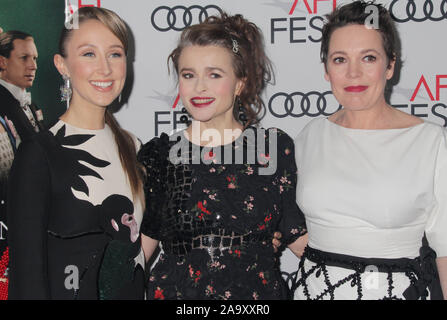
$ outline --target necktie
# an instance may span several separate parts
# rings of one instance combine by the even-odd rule
[[[24,91],[23,92],[20,98],[20,104],[23,108],[26,104],[28,107],[31,103],[31,93]]]
[[[20,98],[20,104],[28,119],[36,132],[39,132],[39,128],[34,117],[32,112],[29,106],[30,106],[31,102],[31,93],[24,91],[21,97]]]

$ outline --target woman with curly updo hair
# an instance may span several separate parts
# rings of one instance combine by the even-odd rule
[[[241,16],[223,14],[219,17],[209,17],[205,22],[184,29],[177,47],[168,58],[172,63],[178,76],[179,93],[184,107],[191,118],[186,129],[170,136],[163,134],[143,146],[138,157],[146,169],[145,193],[147,206],[141,229],[145,255],[148,260],[161,240],[163,252],[151,273],[148,285],[148,297],[152,299],[283,299],[288,296],[281,278],[272,242],[274,231],[281,230],[284,241],[297,255],[301,254],[301,243],[306,232],[303,217],[295,202],[296,171],[293,140],[279,129],[264,129],[256,126],[264,110],[261,94],[272,75],[271,65],[265,53],[262,35],[258,27]]]

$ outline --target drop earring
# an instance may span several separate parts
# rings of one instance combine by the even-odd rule
[[[189,115],[186,109],[186,108],[183,107],[181,110],[181,111],[183,114],[180,118],[180,123],[181,123],[185,124],[189,126],[191,123],[191,119],[190,121]]]
[[[61,101],[66,101],[67,105],[67,109],[68,109],[71,96],[72,96],[72,91],[71,87],[70,78],[66,75],[62,75],[63,80],[64,82],[62,86],[60,87],[61,95]]]
[[[238,112],[238,118],[241,123],[245,126],[245,125],[247,121],[247,117],[245,111],[245,109],[239,96],[237,96],[235,102]]]

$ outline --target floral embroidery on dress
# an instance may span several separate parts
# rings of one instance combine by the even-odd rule
[[[248,213],[251,213],[253,210],[254,206],[253,201],[254,201],[254,197],[251,195],[250,195],[246,197],[244,201],[244,211]]]
[[[267,166],[274,156],[266,147],[252,163],[232,164],[217,164],[219,152],[202,152],[207,163],[180,165],[172,165],[167,159],[172,145],[167,135],[156,138],[142,148],[139,157],[154,183],[145,185],[148,208],[140,230],[146,235],[161,241],[164,251],[156,265],[152,269],[148,284],[148,298],[153,299],[231,299],[284,299],[284,289],[277,259],[272,246],[273,233],[280,230],[283,234],[283,243],[288,244],[304,232],[304,219],[295,202],[295,180],[292,173],[296,171],[292,138],[278,130],[277,149],[277,171],[270,175],[259,175],[259,169]],[[234,145],[234,149],[256,150],[256,144],[252,144],[249,139],[241,139],[241,145]],[[179,242],[175,246],[183,250],[178,255],[169,252],[169,244]],[[194,238],[190,243],[184,239]],[[258,129],[249,127],[256,133]]]
[[[269,213],[265,216],[263,223],[258,225],[258,229],[260,230],[264,230],[269,227],[270,223],[272,219],[272,215],[273,214]]]
[[[196,205],[192,208],[191,212],[196,212],[196,216],[199,220],[203,220],[206,215],[208,215],[208,216],[212,214],[205,206],[207,205],[207,200],[202,200],[204,201],[198,201]]]
[[[237,189],[238,187],[237,183],[237,179],[235,175],[230,175],[226,177],[227,183],[228,183],[227,186],[228,189]]]
[[[244,164],[244,168],[241,170],[239,172],[246,175],[250,175],[249,176],[254,174],[254,169],[252,165],[250,164]]]
[[[201,278],[201,274],[202,274],[200,270],[194,270],[191,265],[188,266],[190,278],[193,280],[195,285],[197,285],[197,284]]]
[[[218,202],[221,200],[217,199],[217,195],[218,191],[219,190],[215,189],[210,190],[205,188],[204,190],[203,188],[203,192],[209,196],[207,197],[211,200]]]
[[[210,296],[216,293],[214,289],[211,285],[208,285],[206,288],[205,294],[208,296]]]
[[[288,190],[294,187],[291,180],[289,180],[290,175],[285,169],[283,173],[283,174],[279,179],[279,192],[282,193],[286,190]]]

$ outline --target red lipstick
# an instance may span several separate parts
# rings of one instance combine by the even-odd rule
[[[349,86],[344,88],[345,91],[350,92],[356,93],[365,91],[368,87],[369,86],[364,86],[358,85],[360,86]]]
[[[194,97],[190,99],[191,104],[195,107],[200,108],[209,106],[209,105],[215,101],[215,98],[207,97]]]

